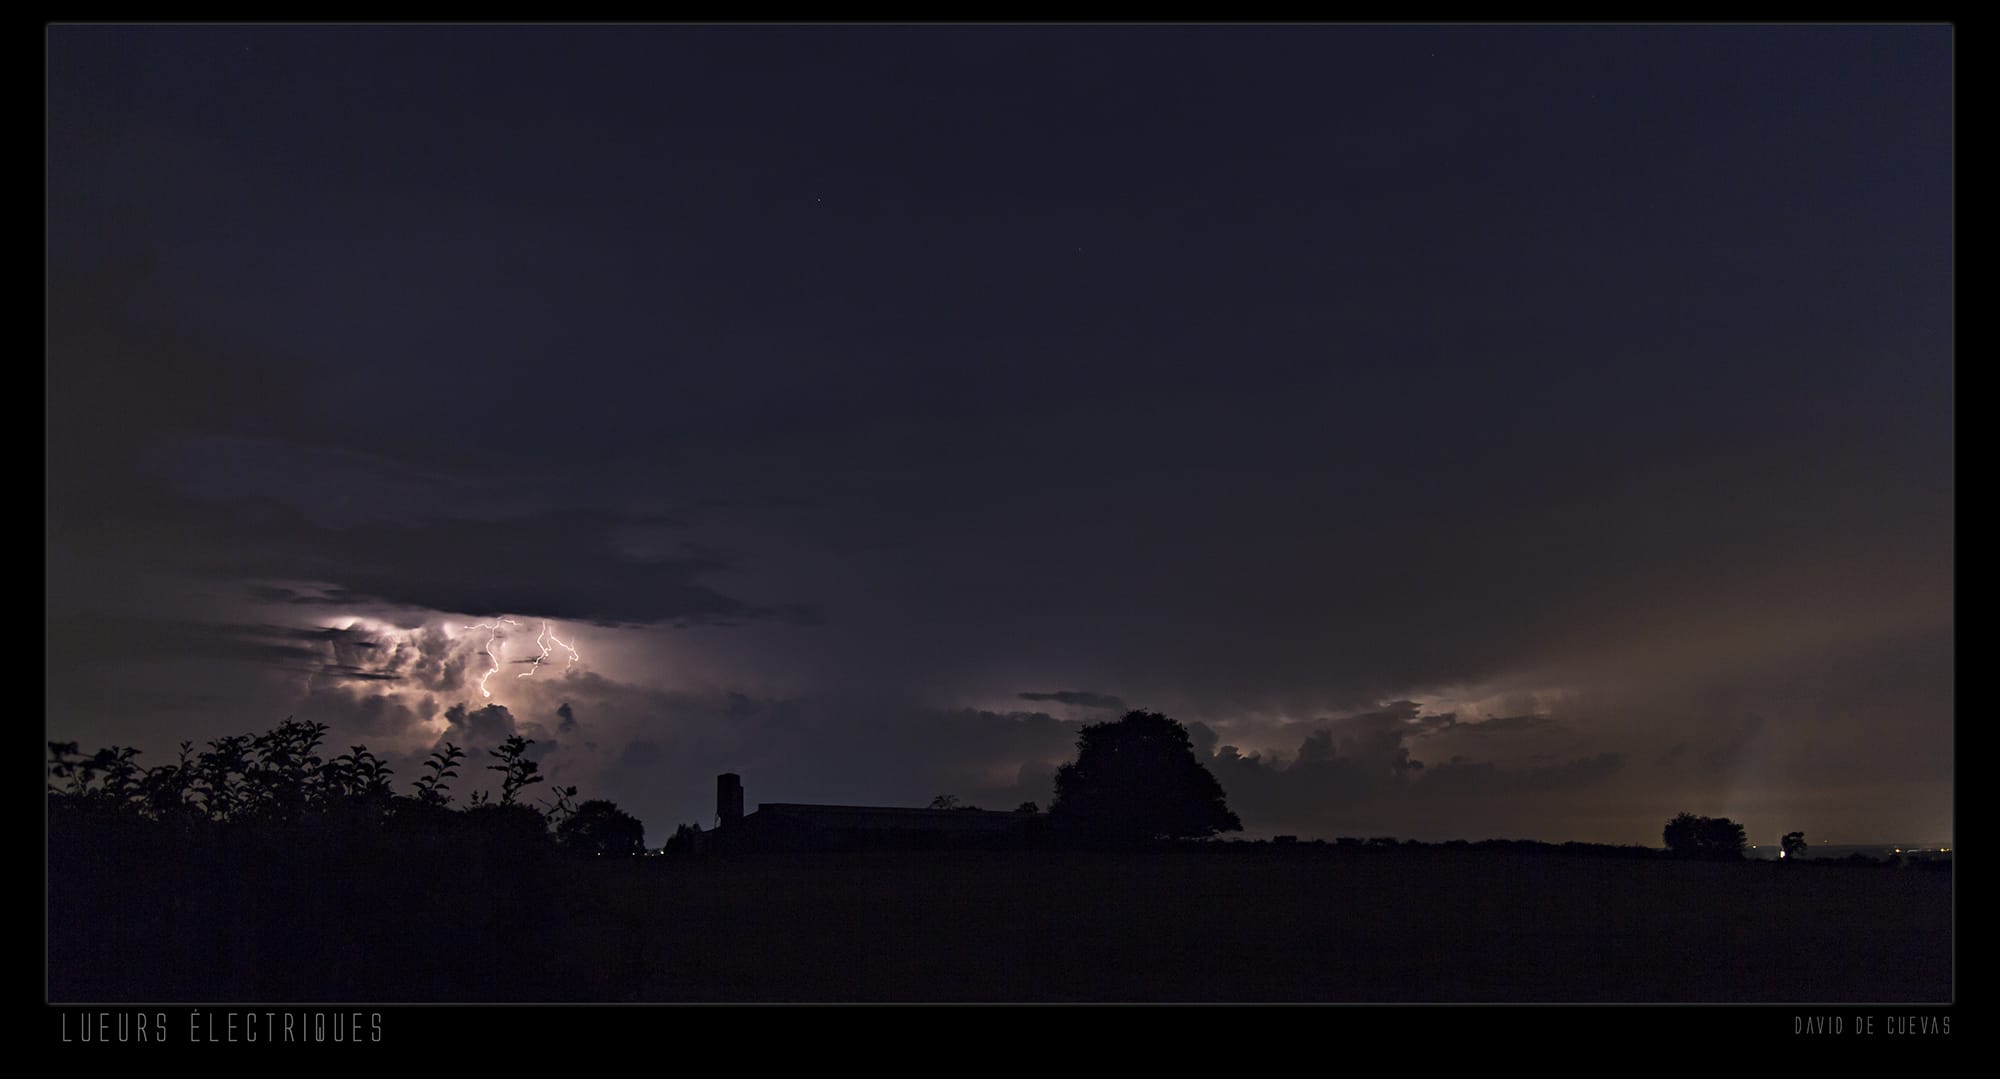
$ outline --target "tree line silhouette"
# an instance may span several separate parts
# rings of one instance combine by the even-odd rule
[[[132,747],[113,746],[84,755],[74,743],[48,742],[49,993],[52,1000],[636,1000],[654,974],[643,967],[644,941],[580,952],[577,935],[617,925],[656,902],[643,850],[643,824],[608,800],[577,801],[577,787],[551,784],[529,754],[534,742],[516,734],[485,753],[496,787],[456,797],[471,766],[468,751],[446,741],[430,753],[401,787],[390,765],[360,744],[334,755],[323,749],[328,727],[289,718],[267,732],[180,743],[177,759],[147,768]],[[1463,850],[1647,858],[1741,859],[1744,829],[1730,820],[1679,814],[1662,832],[1667,848],[1505,840],[1427,844],[1390,838],[1214,844],[1205,841],[1241,827],[1220,786],[1193,752],[1184,726],[1158,713],[1136,712],[1080,730],[1077,759],[1058,770],[1049,816],[1052,844],[1081,850],[1188,844],[1238,853]],[[683,824],[664,847],[670,855],[700,851],[700,827]],[[946,794],[932,808],[973,809]],[[1785,849],[1804,852],[1803,836],[1793,833]]]
[[[468,751],[446,742],[425,758],[413,783],[398,791],[392,767],[362,745],[334,755],[322,750],[328,727],[290,718],[262,734],[218,737],[200,750],[183,741],[176,760],[146,768],[132,747],[114,746],[83,755],[74,743],[48,742],[49,989],[53,1000],[583,999],[600,974],[557,969],[529,958],[553,946],[551,913],[580,893],[573,885],[581,858],[641,853],[643,825],[607,800],[576,801],[576,787],[551,785],[529,754],[533,741],[516,734],[487,753],[498,788],[457,799]]]
[[[643,824],[605,800],[575,803],[576,786],[551,786],[537,809],[524,802],[528,790],[546,782],[528,751],[535,741],[515,734],[490,751],[487,770],[499,773],[498,797],[485,790],[474,791],[462,808],[454,806],[453,781],[458,779],[467,750],[445,741],[424,760],[408,794],[397,794],[392,785],[393,768],[361,744],[330,758],[320,754],[329,727],[289,718],[267,732],[216,738],[197,754],[191,741],[181,741],[177,762],[142,768],[133,747],[111,746],[85,756],[74,742],[49,742],[48,791],[51,827],[60,828],[76,821],[143,821],[163,826],[228,828],[233,831],[295,827],[379,828],[399,825],[523,839],[539,824],[557,846],[587,854],[635,854],[643,851]]]

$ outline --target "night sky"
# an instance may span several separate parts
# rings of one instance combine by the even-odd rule
[[[404,783],[440,739],[483,753],[512,731],[534,738],[544,772],[641,816],[655,845],[680,822],[713,823],[713,774],[741,772],[749,801],[1043,803],[1081,725],[1144,706],[1185,721],[1247,833],[1658,843],[1674,812],[1733,816],[1760,845],[1796,829],[1818,844],[1950,840],[1953,749],[1953,37],[1949,27],[1374,28],[53,28],[47,33],[46,724],[49,739],[137,745],[164,764],[176,745],[308,718],[392,758]]]

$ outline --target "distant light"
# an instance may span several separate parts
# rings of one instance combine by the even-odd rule
[[[1783,859],[1787,856],[1785,851],[1781,850],[1779,855],[1780,859]]]

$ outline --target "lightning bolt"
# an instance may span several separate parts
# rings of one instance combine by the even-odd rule
[[[581,659],[573,644],[566,644],[559,639],[551,632],[548,638],[567,651],[568,657],[564,668],[565,674]],[[576,639],[573,635],[572,642]]]
[[[488,686],[489,679],[501,669],[502,661],[493,646],[503,633],[502,626],[519,626],[518,621],[502,616],[491,622],[468,626],[469,630],[486,629],[489,635],[482,649],[488,655],[491,666],[480,678],[479,687],[483,697],[490,699],[492,694]],[[521,679],[532,676],[553,653],[551,643],[569,653],[564,669],[565,673],[576,665],[580,656],[573,643],[564,643],[552,630],[545,620],[537,637],[540,654],[532,659],[529,670],[516,676]]]
[[[565,665],[565,673],[574,666],[580,657],[573,645],[562,642],[550,629],[548,622],[544,621],[541,631],[537,638],[537,643],[541,650],[541,654],[534,658],[528,671],[522,673],[516,678],[526,678],[532,676],[539,667],[552,653],[550,642],[568,651],[568,659]]]
[[[479,686],[483,696],[490,699],[492,694],[487,688],[487,680],[500,669],[500,658],[492,651],[492,645],[501,632],[500,624],[519,625],[514,619],[502,617],[491,623],[484,623],[468,627],[472,629],[489,629],[489,636],[483,649],[491,660],[492,666],[480,679]]]

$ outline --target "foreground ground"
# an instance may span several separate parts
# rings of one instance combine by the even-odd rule
[[[1478,852],[1242,848],[1115,855],[1033,852],[761,857],[696,861],[552,862],[523,882],[492,866],[448,876],[413,868],[357,893],[352,872],[312,880],[311,864],[165,883],[99,866],[87,890],[51,880],[51,1000],[1192,1001],[1628,1001],[1939,1002],[1951,1000],[1951,873],[1932,870],[1745,863],[1720,864]]]
[[[638,999],[886,999],[1329,1001],[1533,1001],[1950,1000],[1950,875],[1936,872],[1746,864],[1698,864],[1448,852],[1360,853],[1319,857],[1198,854],[1113,857],[956,856],[721,863],[630,881],[605,894],[600,916],[573,926],[576,948],[626,941],[625,975]]]

